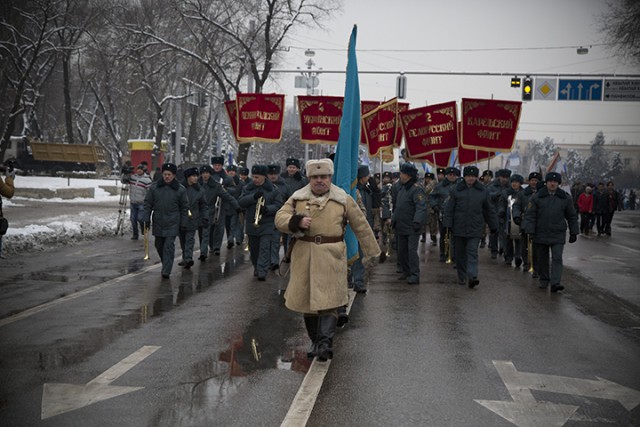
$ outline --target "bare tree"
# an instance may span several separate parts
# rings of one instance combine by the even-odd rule
[[[605,35],[606,42],[620,59],[630,62],[636,66],[640,66],[640,0],[623,0],[610,2],[608,11],[600,17],[600,29]]]
[[[50,75],[55,61],[56,47],[54,40],[56,33],[55,21],[59,18],[56,0],[35,0],[31,2],[21,2],[15,1],[3,2],[3,17],[0,23],[0,52],[7,60],[0,71],[3,103],[0,107],[1,138],[0,143],[0,161],[3,159],[18,120],[22,116],[30,117],[35,120],[34,108],[40,95],[40,90]],[[24,134],[29,132],[28,120],[24,120]]]

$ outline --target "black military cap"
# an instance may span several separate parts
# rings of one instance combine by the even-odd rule
[[[560,174],[556,172],[548,172],[545,177],[545,181],[554,181],[560,184],[562,183],[562,179],[561,174]]]
[[[445,174],[445,170],[447,169],[444,168],[437,168],[436,171],[437,174],[441,174],[443,175]]]
[[[460,176],[461,174],[460,170],[458,168],[452,167],[447,167],[445,170],[445,175],[451,174],[452,173],[456,175],[456,176]]]
[[[407,162],[404,162],[400,167],[400,172],[409,175],[413,177],[417,177],[418,171],[416,167],[411,163]]]
[[[357,176],[358,179],[365,177],[368,177],[370,173],[369,167],[365,165],[362,165],[358,167]]]
[[[291,165],[295,166],[299,169],[301,168],[301,164],[299,160],[295,158],[287,158],[286,161],[286,166],[290,166]]]
[[[520,183],[521,184],[525,183],[524,182],[524,177],[521,175],[517,174],[513,174],[510,178],[510,182],[514,182],[515,181]]]
[[[161,170],[162,172],[167,171],[169,171],[173,173],[174,175],[177,174],[177,167],[175,164],[171,163],[166,163],[162,165]]]
[[[479,169],[475,166],[465,166],[463,170],[463,175],[466,176],[473,176],[478,177],[479,175]]]
[[[274,164],[269,164],[271,165],[267,165],[268,173],[269,174],[279,174],[281,170],[280,165]]]
[[[382,178],[389,177],[387,178],[392,178],[392,173],[389,171],[385,171],[384,173],[383,171]]]
[[[212,157],[211,158],[211,164],[215,165],[216,164],[224,164],[224,156],[214,156]]]
[[[253,165],[251,169],[251,174],[254,175],[259,175],[266,176],[268,172],[268,169],[266,165]]]
[[[537,179],[540,181],[544,180],[543,179],[542,174],[538,172],[531,172],[528,177],[529,180],[533,179]]]
[[[237,166],[235,165],[230,165],[226,167],[226,170],[229,171],[236,171],[237,173]]]
[[[185,178],[187,178],[190,176],[198,176],[199,174],[198,168],[196,167],[186,169],[183,173]]]
[[[435,179],[435,175],[432,173],[430,172],[425,174],[425,178]]]
[[[214,172],[213,168],[209,165],[204,165],[200,167],[200,173],[209,172],[207,173],[213,174]]]
[[[485,172],[484,170],[482,174],[483,178],[485,176],[490,176],[492,179],[494,175],[492,171],[490,170],[485,170]]]
[[[240,175],[243,175],[248,176],[250,171],[249,170],[248,168],[244,167],[240,167],[238,171]]]

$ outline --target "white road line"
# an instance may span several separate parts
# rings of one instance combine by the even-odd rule
[[[324,362],[318,362],[316,358],[312,363],[292,403],[286,416],[280,427],[298,427],[305,426],[310,416],[327,372],[331,363],[331,359]],[[347,308],[347,313],[350,313],[351,308],[357,292],[349,291],[349,302]]]
[[[0,320],[0,327],[2,327],[20,320],[24,319],[41,312],[64,303],[92,293],[108,287],[122,282],[130,278],[140,275],[160,266],[162,264],[154,264],[136,272],[130,273],[85,289],[48,302],[31,308],[16,314]]]

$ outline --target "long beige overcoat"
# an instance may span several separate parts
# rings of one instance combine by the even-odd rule
[[[342,306],[348,303],[348,292],[346,244],[342,241],[335,243],[316,243],[297,240],[291,255],[290,279],[285,295],[285,304],[290,310],[302,313],[313,313]],[[381,253],[378,244],[365,216],[359,208],[353,198],[340,188],[332,184],[328,193],[320,197],[313,196],[309,184],[293,194],[276,214],[275,223],[278,230],[299,237],[304,235],[333,237],[344,235],[345,221],[349,223],[359,242],[365,258],[377,256]],[[296,230],[289,227],[293,215],[311,216],[312,221],[309,230]]]

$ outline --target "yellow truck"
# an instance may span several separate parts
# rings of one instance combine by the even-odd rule
[[[15,154],[16,154],[16,167],[28,173],[46,173],[54,176],[60,172],[83,171],[95,171],[97,165],[105,163],[105,157],[103,149],[96,145],[74,144],[47,143],[39,142],[25,138],[17,138],[13,141],[17,143]]]

